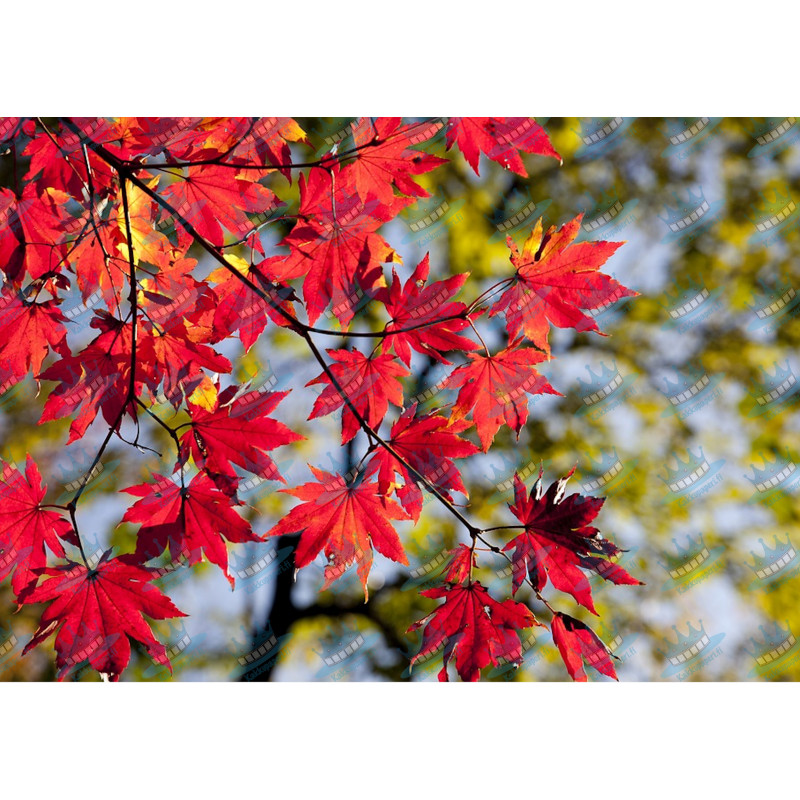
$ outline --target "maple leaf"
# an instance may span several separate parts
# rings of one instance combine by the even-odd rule
[[[145,561],[160,555],[168,547],[173,560],[185,551],[189,553],[188,564],[200,562],[202,552],[213,563],[220,567],[233,589],[234,581],[228,570],[228,555],[224,540],[237,543],[264,540],[252,532],[249,523],[236,513],[231,504],[237,503],[217,488],[208,475],[200,473],[183,489],[173,481],[154,473],[155,483],[145,483],[122,490],[141,498],[128,509],[122,522],[143,523],[138,534],[135,559]]]
[[[280,265],[272,264],[276,277],[282,281],[303,277],[303,297],[308,311],[309,321],[312,326],[332,301],[333,313],[344,328],[348,325],[363,298],[376,290],[384,281],[381,263],[400,260],[396,253],[376,231],[383,224],[396,217],[402,208],[414,202],[411,198],[395,197],[390,206],[373,199],[363,202],[334,167],[331,173],[320,168],[313,168],[307,179],[302,174],[299,180],[300,198],[299,221],[281,243],[291,248],[291,253]]]
[[[70,352],[66,339],[65,320],[54,301],[48,301],[40,303],[27,302],[22,294],[7,286],[0,293],[0,365],[0,372],[7,378],[19,380],[25,377],[31,368],[37,374],[50,348],[63,356],[68,356]]]
[[[528,418],[528,396],[546,393],[560,395],[533,367],[545,359],[543,354],[531,348],[518,348],[519,341],[515,341],[508,347],[491,356],[469,353],[470,363],[459,367],[448,377],[446,388],[460,388],[453,410],[453,415],[457,418],[465,417],[471,410],[484,452],[488,450],[500,426],[505,423],[518,434]]]
[[[528,576],[537,592],[541,592],[549,579],[556,589],[571,594],[577,602],[596,614],[589,582],[581,568],[594,570],[608,580],[620,584],[640,584],[619,565],[595,555],[614,556],[621,552],[617,546],[602,537],[597,529],[589,524],[595,519],[606,499],[576,494],[565,496],[565,487],[574,470],[554,483],[544,492],[541,471],[538,479],[528,494],[525,484],[515,472],[514,479],[515,503],[508,505],[515,517],[525,525],[525,531],[514,538],[503,547],[504,551],[512,550],[512,577],[514,595]]]
[[[335,362],[328,367],[342,391],[349,399],[356,411],[374,430],[387,414],[389,401],[400,408],[403,404],[403,390],[399,378],[410,375],[409,370],[399,364],[393,356],[386,354],[368,357],[358,351],[327,349],[327,353]],[[344,406],[342,417],[342,444],[346,443],[355,437],[360,428],[357,418],[346,404],[339,390],[325,372],[305,385],[327,384],[315,402],[309,419],[327,415]]]
[[[155,227],[158,206],[146,192],[131,183],[127,188],[128,198],[129,219],[135,263],[143,261],[158,265],[162,253],[171,249],[168,238]],[[122,234],[126,235],[126,225],[124,207],[120,202],[117,211],[117,222]],[[128,255],[128,241],[120,241],[117,245],[118,250],[127,261]],[[154,190],[158,184],[158,177],[146,182],[147,187]]]
[[[524,177],[528,175],[517,151],[552,157],[561,161],[560,155],[555,151],[545,130],[531,118],[512,118],[450,117],[447,124],[446,137],[448,151],[456,143],[475,173],[479,175],[479,160],[481,152],[502,166]]]
[[[562,328],[573,328],[579,331],[599,331],[595,319],[581,310],[597,308],[609,300],[638,294],[598,270],[624,242],[585,242],[574,244],[583,214],[559,228],[551,227],[544,235],[540,217],[520,252],[510,236],[506,240],[511,252],[510,261],[517,268],[512,284],[491,308],[490,317],[504,312],[509,337],[515,338],[521,330],[534,345],[546,353],[550,353],[548,338],[550,323]]]
[[[302,533],[295,554],[295,567],[299,569],[308,565],[323,549],[328,561],[325,571],[324,589],[341,576],[354,561],[367,599],[368,595],[367,582],[373,559],[373,547],[388,559],[407,565],[408,561],[398,536],[389,520],[407,520],[409,516],[395,502],[382,496],[376,482],[365,479],[356,485],[346,483],[342,476],[329,473],[311,466],[317,480],[292,489],[280,490],[305,501],[293,509],[265,535],[271,537],[296,533]]]
[[[62,261],[65,237],[62,225],[68,216],[63,208],[70,199],[67,193],[55,188],[47,188],[40,195],[34,183],[27,183],[19,199],[9,190],[0,187],[0,252],[7,256],[2,263],[2,269],[9,281],[18,286],[22,283],[26,273],[34,280],[57,270]]]
[[[470,424],[463,420],[453,420],[434,414],[427,414],[416,418],[417,403],[404,411],[392,427],[388,442],[394,451],[415,470],[434,484],[444,497],[452,501],[450,490],[468,494],[452,459],[469,457],[479,451],[473,443],[458,437]],[[394,486],[395,473],[401,475],[405,485],[396,490],[401,503],[416,523],[419,518],[423,503],[422,492],[418,486],[419,478],[385,448],[379,448],[372,457],[366,474],[379,471],[379,484],[381,493],[388,494]]]
[[[402,194],[417,197],[430,197],[429,193],[413,180],[410,176],[425,173],[448,161],[444,159],[409,149],[409,145],[423,140],[415,137],[412,143],[411,135],[420,132],[422,127],[418,124],[401,126],[401,118],[378,118],[373,121],[366,116],[351,124],[355,146],[358,150],[353,161],[348,164],[347,168],[361,200],[365,202],[372,196],[382,203],[390,204],[394,201],[393,185]],[[436,133],[436,126],[425,125],[428,139]]]
[[[220,338],[225,338],[237,330],[247,352],[265,328],[268,318],[278,325],[287,326],[291,324],[286,315],[292,318],[296,316],[291,302],[298,299],[293,289],[278,282],[271,271],[272,265],[283,262],[283,257],[273,257],[251,265],[236,256],[225,257],[238,272],[260,287],[269,300],[263,299],[241,280],[222,267],[211,273],[208,279],[218,284],[215,289],[218,299],[214,319],[214,326]]]
[[[163,389],[165,397],[175,408],[200,385],[204,378],[203,368],[219,373],[229,373],[232,368],[230,361],[205,344],[192,341],[190,327],[182,316],[177,316],[169,319],[157,328],[153,326],[153,332],[149,337],[154,355],[154,362],[160,369],[159,375],[163,376]]]
[[[158,642],[144,616],[159,620],[187,616],[174,606],[170,599],[149,582],[153,576],[150,570],[125,563],[116,558],[109,558],[111,551],[107,551],[94,569],[70,561],[66,566],[45,568],[42,573],[49,577],[39,585],[26,588],[20,596],[20,603],[51,602],[43,613],[38,629],[23,650],[23,655],[54,634],[59,680],[63,680],[69,673],[87,659],[92,668],[116,681],[130,661],[130,638],[142,643],[155,664],[171,667],[164,645]]]
[[[239,143],[231,156],[231,160],[238,163],[251,163],[266,162],[280,167],[279,171],[291,181],[292,171],[288,167],[292,162],[289,142],[308,142],[306,134],[294,119],[287,117],[265,117],[257,120],[248,135]]]
[[[570,675],[574,680],[584,682],[588,680],[582,661],[583,658],[592,667],[608,677],[617,678],[611,655],[606,647],[593,631],[583,623],[565,614],[557,613],[553,617],[551,628],[554,641]]]
[[[204,239],[218,247],[224,243],[223,228],[242,237],[254,228],[246,213],[259,214],[274,210],[279,203],[271,191],[250,178],[247,173],[237,174],[237,170],[222,166],[211,165],[187,168],[187,175],[164,190],[163,194],[182,218],[189,222]]]
[[[109,426],[114,423],[127,399],[130,382],[132,341],[131,328],[106,312],[98,312],[90,324],[102,331],[88,346],[76,354],[63,357],[44,371],[38,378],[60,382],[48,397],[38,424],[73,415],[80,408],[71,423],[68,444],[83,436],[100,410]],[[155,355],[151,340],[140,326],[135,367],[135,392],[138,397],[145,383],[152,388],[159,384],[153,366]],[[130,403],[126,411],[135,416],[135,407]]]
[[[451,364],[442,353],[454,350],[475,350],[479,345],[459,333],[471,325],[466,318],[467,305],[461,302],[452,302],[451,298],[459,291],[469,274],[465,273],[425,286],[429,272],[429,254],[426,254],[402,288],[394,268],[391,288],[378,290],[375,297],[384,304],[391,318],[385,329],[389,335],[385,337],[382,347],[386,349],[392,347],[397,355],[406,365],[410,365],[411,348],[444,364]],[[416,330],[404,330],[418,326]]]
[[[465,585],[437,587],[420,592],[423,596],[437,599],[444,598],[445,602],[424,618],[411,625],[408,632],[424,627],[422,644],[419,652],[411,660],[411,667],[418,660],[433,653],[443,647],[443,667],[439,674],[439,681],[448,681],[447,666],[454,652],[456,656],[456,670],[464,681],[479,681],[481,669],[491,664],[497,666],[500,658],[518,665],[522,659],[522,650],[518,631],[540,624],[524,604],[509,600],[499,602],[493,599],[479,581]]]
[[[231,386],[220,394],[208,410],[189,402],[190,428],[181,438],[181,462],[185,463],[190,454],[199,468],[204,469],[221,490],[232,480],[238,477],[232,467],[233,463],[266,479],[284,481],[267,451],[304,438],[281,423],[267,416],[290,392],[264,392],[252,391],[237,397],[239,387]]]
[[[462,543],[457,546],[454,550],[449,551],[450,560],[443,573],[443,580],[448,583],[457,584],[462,584],[468,581],[472,569],[476,563],[474,550],[469,546]]]
[[[46,493],[39,470],[33,459],[28,454],[25,477],[13,466],[0,460],[2,471],[0,475],[0,579],[7,577],[13,570],[12,589],[18,595],[27,585],[36,580],[38,570],[46,566],[46,556],[45,545],[58,557],[62,558],[66,555],[60,539],[75,543],[72,527],[68,520],[56,512],[42,508],[41,504]]]

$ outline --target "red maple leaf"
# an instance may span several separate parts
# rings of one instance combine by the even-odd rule
[[[385,354],[368,357],[358,351],[328,349],[327,353],[335,362],[328,367],[344,393],[349,399],[355,409],[371,428],[377,427],[387,414],[389,401],[400,408],[403,404],[403,390],[399,379],[411,373],[391,355]],[[315,402],[309,419],[327,415],[343,407],[342,418],[342,444],[346,443],[355,437],[360,428],[357,418],[346,404],[340,392],[325,372],[305,385],[327,384]]]
[[[536,347],[549,354],[548,336],[550,323],[562,328],[573,328],[579,331],[599,331],[595,320],[580,309],[598,308],[609,300],[638,294],[598,270],[624,242],[591,242],[573,243],[580,229],[582,214],[557,230],[552,226],[544,235],[540,217],[520,252],[510,236],[507,240],[511,252],[510,261],[517,268],[512,284],[492,307],[490,316],[504,312],[509,336],[514,339],[521,330]]]
[[[271,191],[254,180],[252,171],[242,172],[223,166],[211,165],[187,168],[187,176],[163,190],[163,195],[171,204],[182,218],[189,222],[200,235],[215,246],[221,246],[224,241],[223,228],[241,238],[252,231],[253,225],[248,218],[247,213],[259,214],[274,210],[279,203]]]
[[[528,396],[546,393],[560,395],[533,367],[545,359],[543,354],[531,348],[519,348],[516,340],[507,348],[491,356],[469,353],[470,363],[459,367],[449,377],[445,388],[460,388],[452,413],[457,418],[465,417],[471,410],[483,448],[487,452],[501,424],[505,423],[518,434],[528,418]]]
[[[235,464],[266,479],[284,481],[273,461],[265,452],[304,438],[268,415],[289,392],[265,392],[251,391],[237,398],[238,386],[232,386],[219,394],[210,411],[189,402],[190,428],[181,438],[181,461],[185,463],[190,454],[199,468],[204,469],[221,490],[226,488],[230,480],[238,477],[231,464]]]
[[[588,680],[583,664],[582,658],[592,667],[608,677],[617,678],[611,655],[603,643],[590,628],[580,621],[561,613],[556,613],[552,621],[551,628],[554,641],[571,677],[575,680],[583,682]]]
[[[109,426],[114,423],[127,399],[130,382],[132,341],[131,328],[102,310],[92,319],[91,326],[99,329],[103,332],[89,345],[75,355],[65,356],[45,370],[39,377],[44,380],[52,380],[61,383],[48,396],[39,424],[73,415],[80,408],[71,423],[68,444],[83,436],[100,410]],[[159,385],[153,367],[155,359],[152,341],[140,326],[135,367],[135,394],[139,396],[145,383],[152,388]],[[125,410],[133,416],[136,410],[132,403]]]
[[[39,470],[32,458],[28,454],[25,477],[10,464],[0,461],[3,470],[0,476],[0,580],[6,577],[14,570],[12,589],[18,595],[27,585],[36,580],[38,570],[46,566],[45,544],[58,557],[62,558],[66,555],[60,539],[76,543],[71,523],[58,513],[42,508],[41,504],[46,493]]]
[[[251,531],[250,524],[234,511],[232,505],[237,503],[226,494],[220,491],[205,473],[200,473],[183,489],[170,479],[154,474],[155,483],[145,483],[122,490],[141,498],[128,509],[122,522],[143,523],[138,534],[135,558],[144,561],[157,557],[168,547],[172,558],[176,559],[183,553],[189,552],[188,564],[200,562],[202,551],[210,562],[219,566],[233,588],[234,580],[228,570],[228,555],[224,540],[238,543],[263,540]]]
[[[344,477],[311,467],[318,482],[310,482],[293,489],[280,490],[305,501],[293,509],[265,535],[269,537],[301,532],[301,536],[295,554],[295,566],[299,569],[308,565],[323,549],[328,561],[325,571],[325,588],[341,576],[352,563],[357,563],[357,571],[365,593],[368,598],[367,582],[373,559],[373,547],[389,559],[407,565],[408,561],[402,546],[390,520],[405,520],[409,517],[395,502],[381,495],[376,482],[365,479],[356,485],[346,483]]]
[[[382,262],[400,261],[395,252],[377,232],[379,227],[392,219],[406,206],[413,202],[411,198],[395,197],[390,206],[373,199],[362,202],[352,187],[334,167],[331,173],[321,168],[311,169],[307,181],[302,174],[299,181],[301,203],[299,211],[300,220],[281,243],[291,248],[291,252],[281,265],[272,265],[277,278],[282,281],[303,277],[303,297],[308,311],[309,321],[312,326],[332,301],[333,314],[343,326],[347,326],[365,297],[369,297],[383,281]]]
[[[464,681],[479,681],[481,669],[491,664],[497,666],[500,658],[519,665],[522,659],[522,650],[518,631],[540,624],[526,605],[511,600],[495,601],[478,581],[462,586],[437,587],[420,592],[424,597],[445,598],[445,602],[429,615],[410,626],[408,633],[425,626],[420,652],[411,659],[411,664],[443,647],[443,667],[439,674],[439,681],[448,681],[447,667],[454,651],[456,655],[456,670]]]
[[[34,280],[41,277],[46,273],[57,271],[62,261],[65,237],[62,225],[70,217],[63,208],[70,198],[67,193],[55,188],[47,188],[40,195],[34,183],[27,183],[24,188],[21,197],[17,198],[9,189],[0,188],[0,253],[5,256],[2,269],[9,281],[18,286],[22,283],[26,273]]]
[[[514,479],[515,502],[509,506],[512,512],[525,527],[525,531],[514,538],[504,546],[503,551],[513,550],[512,559],[513,593],[517,592],[528,576],[537,592],[541,592],[549,579],[556,589],[571,594],[577,602],[596,614],[588,580],[582,569],[591,569],[616,584],[640,584],[619,565],[598,556],[615,556],[621,552],[617,546],[602,537],[597,528],[590,525],[600,511],[605,499],[582,495],[575,493],[565,497],[565,486],[574,469],[567,476],[551,484],[547,491],[543,490],[541,472],[538,480],[528,493],[524,483],[515,472]]]
[[[425,130],[428,139],[436,133],[437,127],[426,123],[401,126],[401,118],[378,118],[373,121],[367,117],[362,117],[351,125],[355,146],[358,150],[353,161],[348,163],[347,169],[362,201],[366,202],[370,196],[385,204],[390,204],[394,201],[393,185],[402,194],[417,197],[428,197],[429,193],[413,180],[410,176],[425,173],[447,162],[447,160],[414,150],[409,149],[413,135]],[[416,135],[412,143],[424,141]]]
[[[20,597],[20,603],[50,602],[33,637],[23,650],[23,655],[55,633],[55,648],[57,656],[58,679],[62,680],[85,660],[97,671],[116,681],[130,661],[130,638],[142,643],[155,664],[171,667],[164,645],[157,641],[144,615],[157,620],[186,616],[158,589],[148,582],[154,577],[150,570],[124,563],[107,551],[94,569],[72,562],[64,566],[43,569],[43,574],[50,576],[39,585],[26,588]]]
[[[238,330],[245,350],[249,350],[266,326],[268,317],[277,325],[286,326],[291,324],[287,316],[294,318],[295,314],[292,302],[298,299],[292,288],[278,282],[271,271],[271,266],[283,262],[283,257],[271,257],[254,265],[228,257],[234,267],[245,277],[258,286],[269,299],[265,300],[249,287],[238,277],[222,267],[211,273],[209,280],[216,282],[215,291],[218,298],[214,318],[214,325],[217,339],[226,338]]]
[[[561,161],[560,155],[555,151],[545,130],[531,118],[504,118],[452,117],[448,119],[446,137],[448,150],[456,143],[475,173],[479,175],[479,160],[481,152],[502,166],[524,177],[528,175],[521,160],[518,151],[552,157]]]
[[[457,436],[471,425],[463,420],[451,420],[435,414],[426,414],[416,418],[416,402],[403,412],[393,426],[388,442],[394,451],[419,473],[435,485],[443,496],[452,501],[450,490],[468,494],[453,459],[468,457],[478,452],[478,448],[471,442]],[[419,518],[423,501],[419,478],[385,448],[379,448],[372,457],[367,473],[379,472],[380,493],[389,494],[395,486],[395,473],[402,477],[404,484],[396,490],[402,505],[416,522]]]
[[[165,397],[175,408],[199,386],[205,376],[203,369],[218,373],[229,373],[232,368],[230,361],[206,344],[192,341],[192,327],[181,315],[169,319],[160,326],[152,326],[153,332],[148,338],[152,348],[159,378],[163,375],[163,389]]]
[[[0,294],[0,374],[3,378],[2,383],[9,379],[20,380],[25,377],[31,368],[38,373],[45,358],[51,348],[63,356],[69,356],[70,352],[66,339],[65,320],[53,300],[40,303],[27,302],[22,295],[7,285]]]
[[[448,564],[443,573],[443,580],[448,583],[457,584],[462,584],[469,580],[472,569],[476,564],[475,554],[473,549],[468,545],[462,543],[449,552],[450,559]]]
[[[468,272],[442,280],[425,287],[429,272],[429,254],[426,254],[406,283],[402,287],[394,268],[392,284],[388,289],[380,288],[375,297],[384,304],[391,318],[385,329],[390,335],[385,338],[382,347],[387,350],[390,346],[406,365],[410,365],[411,348],[444,364],[451,364],[442,354],[454,350],[475,350],[478,345],[460,333],[471,325],[466,318],[467,307],[464,303],[450,301],[468,277]]]

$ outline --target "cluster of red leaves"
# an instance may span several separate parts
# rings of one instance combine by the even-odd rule
[[[233,586],[226,544],[300,532],[294,563],[299,570],[324,552],[326,587],[355,563],[365,593],[374,550],[399,563],[409,563],[392,522],[419,519],[426,490],[455,512],[452,493],[468,493],[455,462],[488,449],[502,425],[520,434],[532,395],[556,392],[535,368],[549,353],[549,325],[598,330],[586,311],[631,292],[598,270],[620,245],[606,242],[575,243],[581,218],[544,232],[540,220],[520,252],[509,237],[513,274],[502,281],[506,291],[491,304],[456,300],[467,274],[430,282],[427,254],[405,280],[400,257],[380,230],[428,192],[416,179],[448,160],[425,150],[442,133],[445,154],[457,147],[477,174],[481,154],[524,177],[523,153],[559,158],[543,128],[528,118],[466,118],[405,123],[399,119],[356,119],[351,125],[353,148],[329,152],[312,163],[294,164],[292,146],[308,144],[307,134],[290,118],[72,118],[48,126],[39,119],[0,119],[0,145],[26,166],[20,190],[0,187],[0,382],[3,392],[29,375],[49,383],[41,422],[70,419],[69,443],[82,438],[100,413],[109,432],[96,459],[125,420],[153,419],[173,437],[177,455],[174,473],[123,490],[137,497],[121,520],[139,526],[134,552],[114,555],[109,550],[94,567],[69,560],[63,542],[81,548],[76,512],[84,481],[66,506],[47,506],[40,471],[29,456],[25,475],[5,463],[0,484],[0,579],[9,575],[19,603],[46,603],[39,628],[25,651],[55,634],[58,674],[62,678],[84,662],[115,681],[129,663],[132,637],[161,665],[170,662],[146,621],[183,615],[152,583],[157,572],[146,563],[164,554],[217,564]],[[269,452],[303,438],[271,416],[288,392],[260,392],[231,382],[232,363],[214,348],[235,335],[250,350],[269,324],[282,327],[304,340],[323,371],[309,385],[323,385],[308,419],[341,412],[342,445],[364,432],[371,446],[353,476],[312,469],[315,480],[285,491],[301,501],[262,538],[238,512],[241,473],[283,481]],[[563,481],[527,496],[519,480],[512,510],[525,529],[502,548],[512,552],[514,595],[527,580],[538,597],[548,580],[594,613],[584,569],[618,583],[637,583],[609,559],[620,551],[589,526],[603,501],[563,495]],[[488,664],[521,661],[520,629],[541,624],[521,601],[494,599],[473,575],[477,529],[468,526],[473,541],[454,550],[442,584],[422,594],[445,602],[412,628],[425,627],[420,656],[444,647],[443,679],[452,653],[460,677],[474,681]],[[610,676],[614,668],[597,636],[576,619],[555,613],[552,634],[572,677],[585,678],[581,658]],[[458,392],[450,406],[425,412],[403,394],[414,351],[453,368],[445,386]],[[358,312],[366,306],[387,318],[374,349],[317,349],[311,334],[345,335]],[[101,297],[103,307],[87,308],[96,336],[77,344],[61,305],[75,291],[87,302]],[[486,309],[505,316],[508,344],[491,355],[474,325]],[[258,227],[279,220],[288,229],[274,252],[266,253]],[[299,205],[294,211],[275,193],[298,173]],[[153,409],[166,402],[188,422],[171,429]],[[187,251],[199,244],[217,267],[209,273]],[[315,327],[325,312],[340,324],[339,332]],[[378,433],[392,406],[400,411],[384,437]],[[474,426],[480,448],[465,436]]]

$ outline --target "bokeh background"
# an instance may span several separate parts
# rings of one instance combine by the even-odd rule
[[[583,212],[583,239],[627,241],[604,268],[641,295],[598,311],[597,324],[608,336],[552,330],[553,360],[541,370],[564,397],[535,397],[519,441],[503,428],[489,454],[462,462],[469,514],[489,525],[509,524],[510,478],[517,469],[531,486],[542,463],[548,482],[577,466],[571,489],[608,498],[597,526],[626,550],[622,562],[645,586],[592,585],[601,619],[593,625],[617,656],[620,680],[793,680],[800,675],[798,518],[800,431],[797,404],[800,226],[800,126],[795,119],[541,118],[564,162],[525,156],[529,177],[523,180],[483,158],[478,178],[459,156],[421,180],[433,195],[384,228],[385,238],[403,254],[406,275],[430,251],[432,277],[471,272],[461,299],[469,301],[511,271],[505,237],[522,241],[537,217],[558,225]],[[437,605],[418,594],[442,565],[442,553],[463,535],[446,513],[429,501],[417,526],[399,525],[411,564],[408,570],[376,556],[366,606],[355,573],[321,593],[323,561],[293,575],[290,538],[230,550],[238,585],[233,592],[219,570],[201,566],[168,571],[159,583],[188,616],[180,626],[153,623],[171,651],[175,680],[317,681],[436,680],[438,657],[407,671],[420,638],[405,629]],[[272,326],[246,357],[235,342],[220,350],[238,363],[235,379],[295,390],[275,415],[309,439],[274,455],[290,486],[312,478],[307,464],[345,471],[364,451],[361,439],[341,449],[337,419],[306,421],[316,394],[302,385],[318,374],[296,341]],[[32,378],[0,395],[0,454],[17,463],[29,452],[38,460],[55,502],[90,463],[103,429],[66,448],[67,422],[37,425],[44,399]],[[92,551],[131,548],[136,529],[118,525],[129,498],[116,491],[144,480],[155,465],[153,456],[117,443],[108,451],[80,510],[83,529],[93,533]],[[19,657],[37,622],[30,608],[13,615],[13,598],[6,583],[0,585],[0,680],[50,680],[54,677],[52,653],[45,647]],[[491,680],[564,680],[567,674],[547,633],[539,630],[526,643],[522,668],[499,667],[486,675]],[[242,492],[256,532],[267,531],[295,501],[266,481]],[[299,119],[313,145],[296,147],[300,157],[347,145],[350,118]],[[439,367],[420,357],[405,393],[432,407],[450,402]],[[499,597],[509,595],[507,562],[484,555],[480,578]],[[126,680],[170,680],[170,675],[135,650]],[[90,337],[91,310],[76,301],[63,308],[76,325],[73,343]],[[505,341],[500,318],[481,322],[491,347]],[[550,594],[556,606],[593,624],[568,595]],[[274,246],[288,229],[269,222],[262,228],[265,245]],[[297,199],[297,189],[278,177],[280,196]],[[0,185],[13,180],[8,158],[2,158]],[[148,444],[170,453],[156,429]],[[439,155],[445,146],[441,136],[424,146]],[[98,680],[97,674],[86,668],[75,679]],[[363,325],[383,324],[367,310]],[[346,346],[335,338],[319,344]]]

